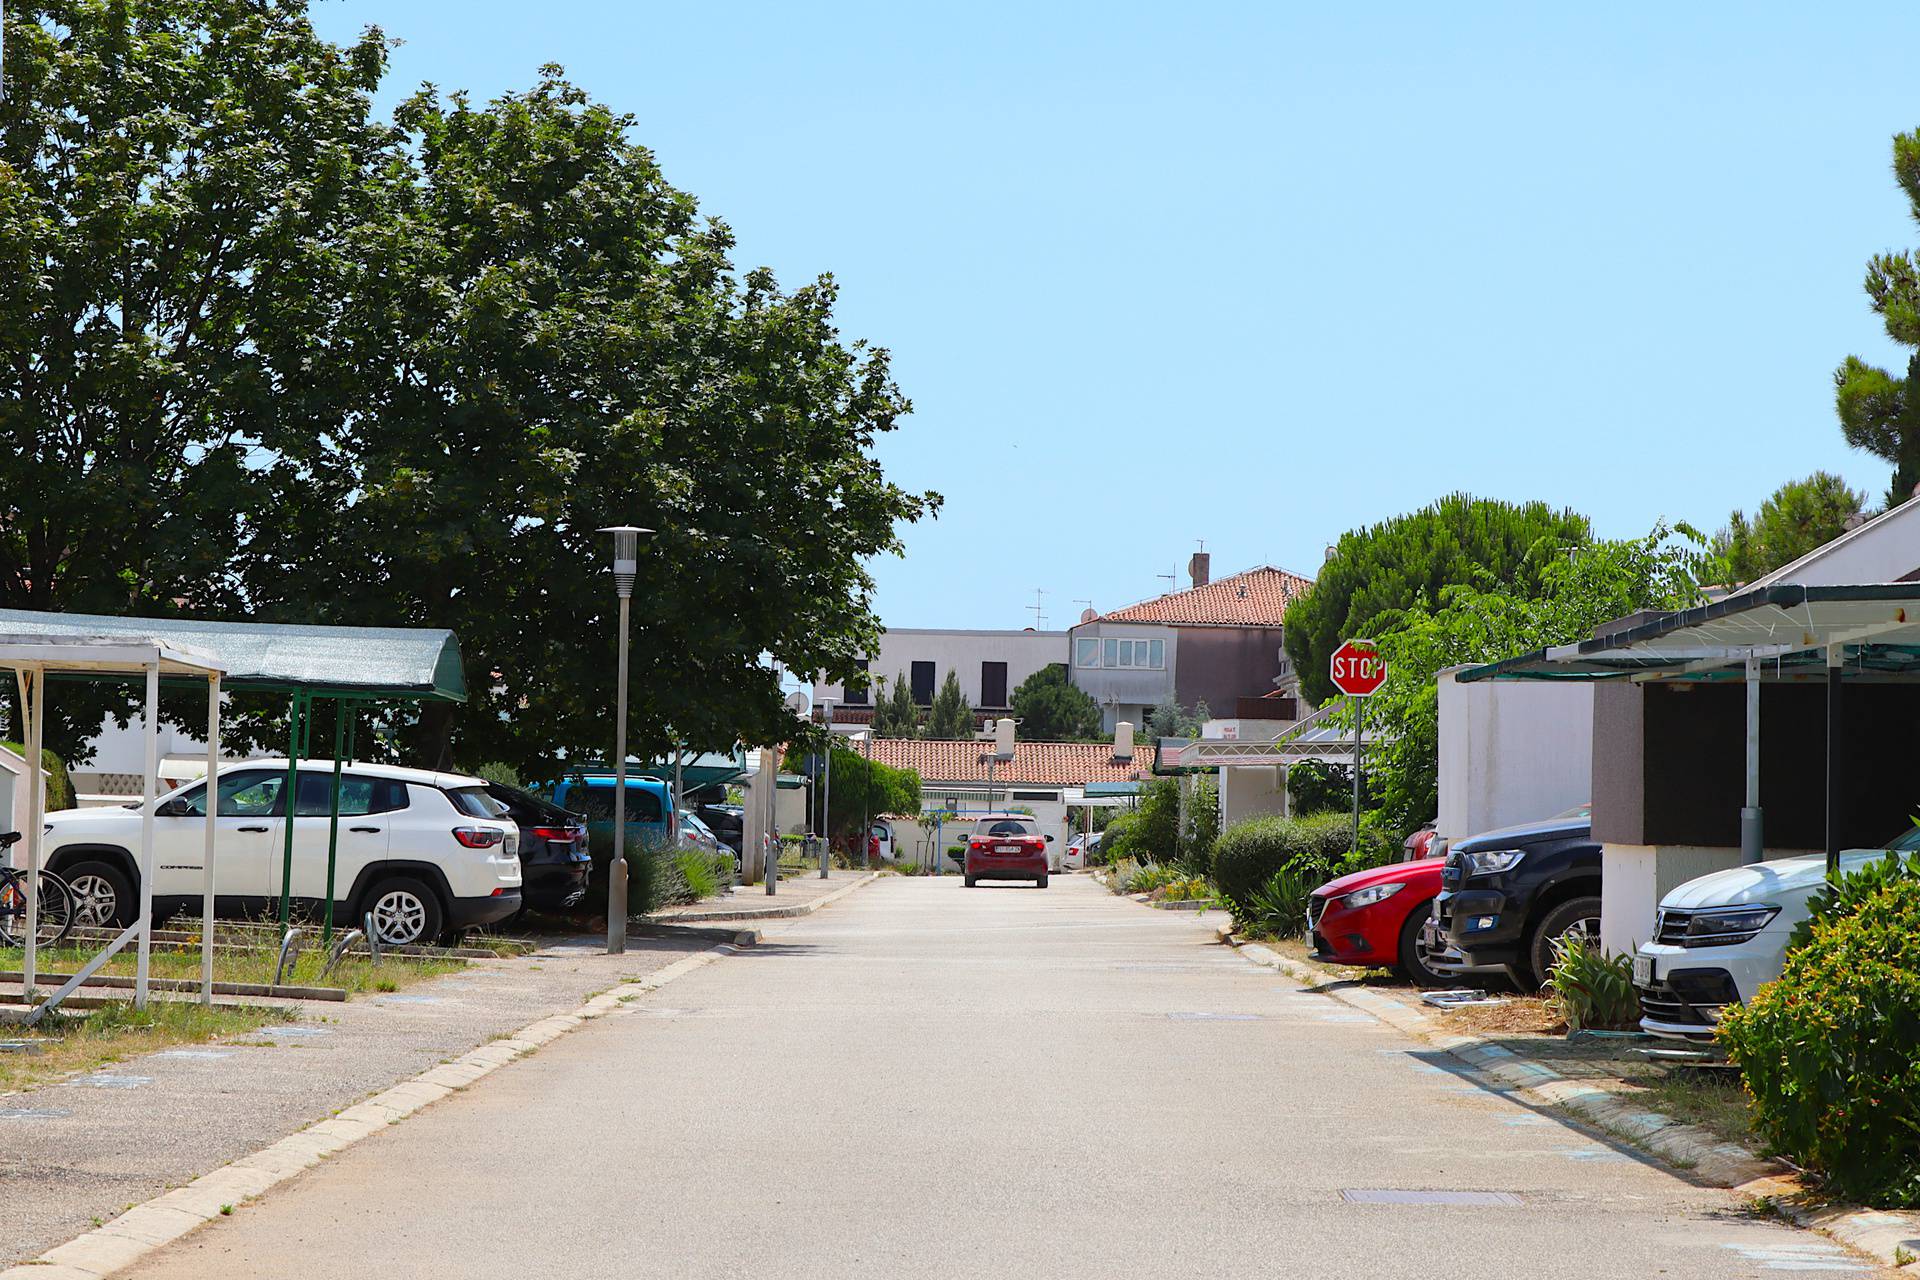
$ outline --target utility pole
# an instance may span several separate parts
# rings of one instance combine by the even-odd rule
[[[628,870],[626,860],[626,827],[625,822],[630,600],[637,571],[637,539],[654,531],[630,526],[601,528],[600,532],[613,533],[615,542],[613,571],[618,599],[617,677],[615,742],[616,770],[614,798],[614,841],[609,867],[606,954],[623,954],[626,948]]]

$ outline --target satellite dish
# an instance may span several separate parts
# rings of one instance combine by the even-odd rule
[[[1091,622],[1098,616],[1095,610],[1090,607],[1082,610],[1079,621],[1083,624]]]
[[[804,690],[794,690],[785,700],[786,707],[796,715],[805,715],[810,708],[810,697]]]

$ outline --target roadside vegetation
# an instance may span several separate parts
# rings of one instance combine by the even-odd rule
[[[0,1028],[0,1039],[22,1042],[27,1047],[0,1052],[0,1094],[34,1087],[64,1076],[85,1072],[161,1049],[199,1044],[241,1034],[293,1019],[289,1010],[265,1005],[215,1006],[207,1009],[196,1001],[153,999],[144,1012],[118,1001],[96,1009],[54,1013],[41,1028]]]
[[[282,986],[340,987],[350,993],[391,992],[464,968],[468,961],[455,957],[397,955],[385,952],[377,965],[364,955],[348,955],[323,977],[326,955],[319,947],[316,935],[310,948],[300,952],[282,979]],[[247,947],[217,946],[214,961],[216,982],[266,985],[272,983],[278,959],[278,946]],[[196,946],[192,951],[155,948],[150,955],[150,973],[155,978],[199,981],[202,960]],[[71,974],[92,959],[98,947],[39,948],[36,961],[40,974]],[[130,946],[109,960],[99,972],[106,975],[131,977],[135,972],[136,958]],[[21,948],[0,949],[0,967],[9,973],[19,971],[24,961]],[[116,988],[81,988],[89,994],[119,994]]]

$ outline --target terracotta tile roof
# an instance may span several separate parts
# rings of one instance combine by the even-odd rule
[[[1153,754],[1151,741],[1136,740],[1134,759],[1123,762],[1113,760],[1111,740],[1097,743],[1016,742],[1013,761],[995,766],[996,782],[1042,785],[1076,785],[1092,782],[1121,782],[1151,779]],[[870,743],[873,760],[896,768],[914,768],[927,784],[986,780],[990,740],[940,740],[876,738]],[[865,746],[854,748],[865,754]]]
[[[1171,593],[1102,615],[1098,620],[1164,623],[1178,625],[1281,626],[1287,606],[1312,586],[1311,580],[1272,566],[1263,566],[1212,581],[1206,585]]]

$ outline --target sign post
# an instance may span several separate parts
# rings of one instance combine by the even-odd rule
[[[1359,818],[1361,805],[1363,724],[1365,700],[1377,692],[1385,681],[1386,667],[1373,640],[1354,639],[1345,641],[1333,653],[1330,663],[1330,678],[1336,689],[1346,697],[1353,716],[1353,810],[1352,843],[1355,852],[1359,849]]]

